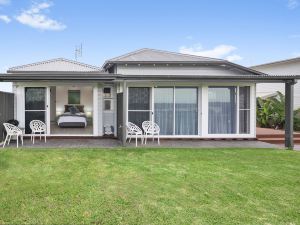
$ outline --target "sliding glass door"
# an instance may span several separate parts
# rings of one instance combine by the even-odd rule
[[[198,133],[198,106],[197,102],[198,100],[197,95],[198,89],[196,88],[183,88],[179,87],[178,89],[176,86],[175,91],[175,134],[178,135],[197,135]]]
[[[163,88],[155,88],[154,93],[154,120],[159,126],[161,130],[160,129],[160,134],[163,135],[173,135],[174,133],[174,88],[170,87],[165,87]]]
[[[40,120],[44,122],[45,122],[46,118],[46,88],[44,87],[28,87],[26,88],[25,89],[25,133],[30,135],[31,131],[31,130],[29,126],[30,121],[35,120]]]
[[[214,87],[212,86],[208,88],[208,134],[250,134],[250,94],[250,86],[218,86]]]
[[[159,87],[154,89],[154,120],[160,127],[161,131],[161,135],[198,135],[198,89],[193,87]]]
[[[152,113],[150,109],[150,88],[146,87],[130,87],[128,90],[128,122],[131,122],[142,128],[142,122],[151,120],[151,117]]]
[[[239,87],[239,132],[242,134],[249,134],[250,132],[250,87],[248,86],[243,86]]]
[[[208,101],[209,105],[208,116],[208,134],[232,134],[236,133],[236,87],[232,86],[226,87],[209,87],[208,92]]]

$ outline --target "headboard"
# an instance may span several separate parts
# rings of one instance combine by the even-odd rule
[[[69,108],[71,107],[75,107],[82,113],[84,113],[84,105],[77,105],[67,104],[69,105],[65,105],[65,112],[69,112]]]

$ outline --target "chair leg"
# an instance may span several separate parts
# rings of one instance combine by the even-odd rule
[[[42,132],[40,132],[40,141],[42,138]]]
[[[33,145],[35,141],[35,133],[33,136]]]
[[[141,144],[143,144],[144,140],[144,138],[142,134],[141,136]]]
[[[8,141],[8,145],[10,145],[10,142],[12,135],[9,135]]]
[[[45,144],[46,142],[46,131],[44,135],[45,135]]]
[[[131,133],[129,140],[129,144],[131,142],[132,134]]]
[[[158,145],[160,145],[160,138],[158,133]]]
[[[3,148],[4,148],[7,141],[9,135],[6,135],[6,137],[3,144]]]
[[[146,146],[147,143],[147,132],[145,135],[145,139],[144,142]]]
[[[19,135],[16,135],[17,141],[17,149],[18,147],[19,139]]]
[[[136,137],[136,148],[137,146],[137,134],[135,135]]]
[[[21,135],[21,139],[22,145],[23,147],[24,140],[23,139],[23,135]]]

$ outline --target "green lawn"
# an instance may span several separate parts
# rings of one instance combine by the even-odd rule
[[[273,150],[245,149],[156,149],[72,150],[23,150],[9,149],[0,151],[0,224],[76,224],[80,223],[91,224],[228,224],[300,224],[300,152]]]

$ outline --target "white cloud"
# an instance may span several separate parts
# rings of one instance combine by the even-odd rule
[[[12,22],[11,21],[11,19],[6,15],[0,15],[0,20],[1,20],[6,23]]]
[[[231,54],[238,49],[235,46],[222,44],[217,46],[212,49],[208,50],[204,50],[200,44],[198,44],[191,47],[189,47],[183,46],[179,48],[179,52],[181,53],[194,55],[208,57],[217,58],[221,58],[225,59],[229,61],[238,61],[242,59],[242,57],[236,54]]]
[[[0,0],[0,5],[6,5],[10,3],[10,0]]]
[[[237,61],[239,61],[243,59],[244,58],[239,55],[235,54],[231,55],[230,55],[225,58],[227,60],[232,62]]]
[[[51,7],[51,3],[46,2],[38,4],[34,4],[30,9],[26,10],[24,10],[21,14],[16,17],[16,20],[25,25],[42,30],[51,30],[55,31],[64,30],[67,26],[62,23],[57,21],[46,16],[42,11],[50,7]]]
[[[290,9],[294,9],[298,7],[299,5],[299,0],[288,0],[287,7]]]

